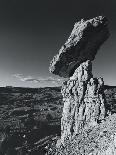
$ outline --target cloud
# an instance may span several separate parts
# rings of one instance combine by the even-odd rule
[[[39,80],[35,78],[31,77],[33,76],[28,76],[24,77],[22,74],[14,74],[13,76],[17,78],[21,81],[26,82],[26,81],[29,82],[39,82]]]
[[[57,85],[63,84],[62,83],[64,80],[64,78],[57,78],[51,77],[43,78],[37,77],[37,78],[30,76],[25,76],[22,74],[14,74],[13,76],[21,81],[26,82],[31,82],[38,83],[47,82]]]

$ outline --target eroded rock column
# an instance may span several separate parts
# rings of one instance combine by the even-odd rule
[[[73,75],[68,81],[64,82],[63,86],[62,87],[62,92],[64,104],[62,117],[61,122],[61,140],[63,144],[67,138],[69,139],[73,136],[81,132],[84,127],[93,126],[94,126],[98,123],[104,119],[105,115],[105,98],[103,88],[104,85],[103,80],[102,78],[93,78],[92,71],[92,65],[91,61],[87,60],[87,61],[82,63],[75,71]]]

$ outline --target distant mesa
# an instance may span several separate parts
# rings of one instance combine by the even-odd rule
[[[72,76],[75,70],[81,63],[86,61],[87,60],[94,60],[97,51],[104,42],[105,41],[106,41],[109,36],[109,33],[107,25],[108,25],[108,21],[106,17],[100,16],[94,18],[89,20],[85,20],[83,19],[75,24],[70,36],[69,37],[65,44],[63,45],[56,56],[55,55],[52,61],[51,61],[49,69],[51,73],[58,75],[62,77],[68,77]]]

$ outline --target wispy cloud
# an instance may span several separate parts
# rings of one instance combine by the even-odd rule
[[[25,76],[22,74],[14,74],[13,76],[21,81],[26,82],[31,82],[38,83],[47,82],[57,85],[57,84],[61,84],[64,80],[63,78],[58,78],[50,77],[44,78],[38,77],[36,78],[32,76]]]

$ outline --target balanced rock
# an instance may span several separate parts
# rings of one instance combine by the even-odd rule
[[[109,32],[107,26],[107,22],[108,24],[106,17],[99,16],[99,17],[94,18],[89,20],[85,20],[83,19],[75,24],[70,36],[69,37],[65,44],[63,45],[59,51],[59,53],[55,56],[54,57],[50,64],[49,70],[54,74],[58,75],[62,77],[71,77],[74,72],[74,71],[81,63],[86,61],[87,60],[94,60],[97,51],[104,42],[108,37],[109,36]]]
[[[103,149],[108,143],[104,140],[109,138],[107,137],[103,139],[99,136],[105,133],[100,133],[102,125],[104,124],[108,115],[106,102],[104,90],[104,82],[102,78],[97,78],[93,77],[92,72],[92,63],[98,50],[103,43],[109,36],[109,32],[107,26],[107,18],[100,16],[86,21],[82,20],[80,22],[76,23],[72,32],[66,43],[62,47],[57,55],[53,59],[50,65],[50,72],[64,77],[68,77],[68,80],[63,83],[61,93],[62,91],[64,105],[62,114],[61,123],[61,137],[59,145],[56,143],[56,151],[55,155],[92,155],[101,155],[101,151],[99,154],[99,149],[103,150]],[[108,145],[109,149],[108,148],[108,153],[115,148]],[[114,130],[110,129],[111,133],[115,134],[116,129],[114,126]],[[115,144],[113,140],[111,140],[111,144]],[[95,130],[99,130],[97,137],[96,136],[97,131]],[[95,143],[93,137],[97,138]],[[100,141],[104,142],[106,144],[101,144]],[[98,149],[97,154],[96,151],[97,147]],[[109,118],[108,120],[109,124],[110,122]],[[109,125],[107,129],[107,133],[108,131]],[[112,135],[113,138],[116,137]],[[106,152],[102,154],[105,155]],[[93,151],[93,154],[90,153]],[[91,133],[91,135],[87,134]],[[99,146],[97,145],[99,142]]]

